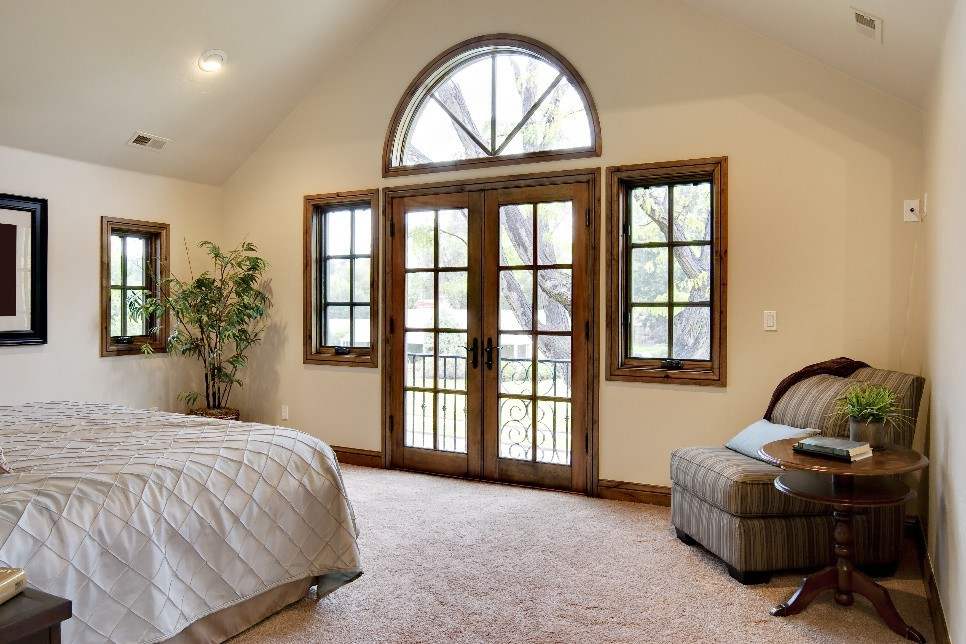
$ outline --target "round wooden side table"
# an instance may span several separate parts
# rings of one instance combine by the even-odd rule
[[[852,560],[852,509],[898,505],[914,497],[915,493],[907,485],[890,476],[921,470],[927,466],[929,460],[915,451],[899,447],[892,447],[875,451],[873,456],[853,463],[798,453],[791,448],[800,439],[785,439],[766,444],[758,451],[761,458],[785,470],[773,483],[777,489],[794,497],[832,506],[835,564],[804,578],[799,586],[788,599],[771,610],[773,616],[787,616],[800,613],[824,590],[834,590],[836,603],[848,607],[854,603],[853,592],[868,598],[890,630],[912,641],[925,643],[925,637],[901,618],[886,589],[854,567]]]

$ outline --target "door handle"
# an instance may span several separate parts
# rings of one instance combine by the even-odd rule
[[[465,347],[470,354],[471,365],[474,369],[478,367],[479,363],[479,338],[474,338],[471,345]]]
[[[487,338],[486,346],[485,351],[486,355],[485,362],[487,369],[492,369],[494,362],[493,354],[495,348],[492,341],[492,338]]]

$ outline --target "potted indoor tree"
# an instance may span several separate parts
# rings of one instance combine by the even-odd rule
[[[159,320],[169,313],[176,323],[165,344],[169,353],[195,358],[201,362],[204,372],[203,407],[199,406],[203,395],[198,391],[181,392],[178,397],[187,405],[189,413],[227,420],[238,420],[239,412],[228,405],[234,386],[243,386],[237,372],[247,364],[246,352],[263,338],[270,300],[261,280],[268,264],[257,253],[256,245],[246,241],[231,251],[225,252],[212,242],[204,241],[199,244],[211,258],[214,268],[186,281],[173,276],[165,280],[156,297],[150,297],[141,302],[133,302],[130,308],[133,314],[149,320]],[[146,354],[153,353],[150,345],[144,344],[141,351]]]
[[[851,388],[836,401],[835,415],[840,418],[847,417],[849,421],[849,432],[850,440],[868,443],[874,449],[885,448],[891,441],[891,432],[899,427],[900,423],[907,422],[897,405],[897,398],[894,391],[884,386],[873,384],[863,384]]]

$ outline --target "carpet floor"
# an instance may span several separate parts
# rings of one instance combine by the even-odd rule
[[[817,599],[804,613],[790,618],[772,618],[767,610],[788,596],[801,577],[781,576],[762,586],[742,586],[731,579],[722,563],[699,548],[686,546],[675,538],[667,508],[401,472],[345,466],[345,480],[359,523],[364,576],[319,601],[304,599],[238,636],[234,642],[270,642],[277,644],[316,642],[496,643],[767,642],[903,642],[879,621],[870,604],[858,596],[851,610],[838,607],[829,592]],[[904,619],[934,641],[923,585],[914,556],[910,553],[896,577],[884,581]]]

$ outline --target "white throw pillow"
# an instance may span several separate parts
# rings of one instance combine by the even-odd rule
[[[803,429],[775,423],[762,419],[752,424],[728,441],[724,446],[732,450],[758,460],[763,460],[758,453],[759,449],[766,444],[778,440],[793,438],[803,438],[820,434],[819,430],[813,429]]]

